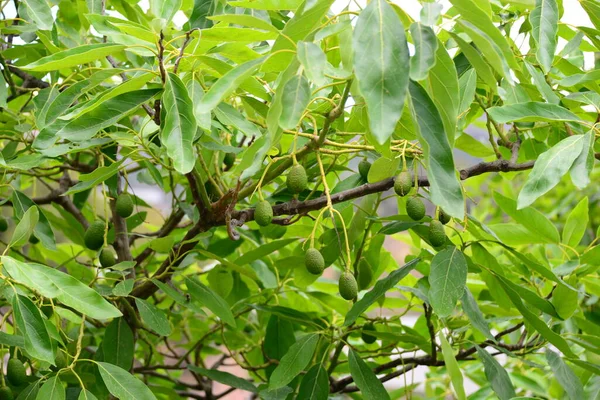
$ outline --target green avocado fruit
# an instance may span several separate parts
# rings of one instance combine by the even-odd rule
[[[14,395],[12,391],[9,387],[5,386],[1,387],[0,388],[0,400],[14,400]]]
[[[271,223],[273,216],[273,210],[270,203],[264,200],[257,203],[254,213],[254,218],[257,224],[261,226],[267,226]]]
[[[7,231],[8,227],[8,221],[6,218],[2,217],[0,217],[0,232],[4,232]]]
[[[225,154],[223,162],[225,166],[229,169],[230,168],[234,165],[236,158],[236,154],[232,152]]]
[[[115,265],[116,261],[116,256],[113,250],[109,247],[104,247],[106,248],[103,248],[99,255],[99,261],[102,268],[109,268]]]
[[[123,193],[118,196],[116,202],[115,208],[118,215],[123,218],[127,218],[133,214],[134,208],[133,200],[130,194]]]
[[[413,181],[412,176],[409,172],[403,171],[395,178],[394,183],[394,190],[398,196],[406,196],[411,190],[413,185]]]
[[[361,334],[361,337],[364,343],[369,344],[371,344],[375,342],[377,338],[374,336],[369,334],[369,332],[377,331],[376,330],[373,324],[374,323],[368,323],[363,326]]]
[[[361,177],[365,180],[367,180],[370,169],[372,164],[368,161],[364,159],[359,163],[358,168],[358,170]]]
[[[296,194],[300,193],[306,189],[308,184],[307,175],[305,170],[303,166],[298,163],[290,168],[286,180],[286,184],[288,189],[291,193]]]
[[[310,273],[314,275],[318,275],[322,274],[325,266],[325,262],[323,257],[319,250],[315,248],[309,248],[305,254],[305,264],[306,268]]]
[[[27,375],[25,366],[19,359],[15,358],[11,358],[7,364],[7,378],[10,383],[14,386],[19,386],[27,382]]]
[[[451,219],[452,218],[441,209],[439,209],[439,213],[438,218],[440,222],[444,225],[446,225]]]
[[[339,292],[342,297],[346,300],[352,300],[356,298],[358,291],[358,287],[357,282],[353,274],[347,271],[342,273],[339,279]]]
[[[87,248],[91,250],[99,250],[104,244],[105,222],[100,220],[92,222],[88,228],[85,233],[84,238],[84,242]]]
[[[358,279],[357,277],[359,291],[366,289],[370,286],[373,276],[371,267],[365,258],[361,258],[358,265]]]
[[[426,209],[424,204],[419,197],[412,197],[407,200],[406,205],[406,212],[408,216],[412,219],[416,221],[422,220],[426,213]]]
[[[439,247],[445,244],[447,238],[445,233],[444,226],[440,221],[436,220],[432,220],[429,226],[429,241],[433,247]]]

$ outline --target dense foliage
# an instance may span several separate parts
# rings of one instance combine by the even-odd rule
[[[416,21],[397,4],[374,0],[341,10],[333,0],[152,0],[138,4],[136,0],[2,0],[0,99],[1,242],[0,339],[5,375],[0,375],[0,398],[39,399],[218,399],[233,391],[260,399],[326,399],[330,396],[371,399],[430,398],[600,398],[600,239],[599,144],[600,71],[591,65],[600,49],[600,4],[599,0],[450,0],[450,7],[426,1]],[[595,26],[572,26],[560,21],[565,7],[577,7]],[[401,263],[387,251],[401,242],[409,254]],[[427,370],[422,383],[412,379],[417,368]],[[138,196],[143,185],[153,186],[153,195]]]

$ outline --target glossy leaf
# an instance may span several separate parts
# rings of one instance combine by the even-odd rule
[[[296,75],[286,83],[283,89],[282,104],[282,111],[279,120],[279,124],[282,129],[293,129],[298,125],[305,110],[308,105],[311,96],[310,87],[307,79],[302,75]]]
[[[584,197],[573,209],[570,213],[563,228],[562,237],[562,243],[563,243],[573,248],[579,244],[585,233],[589,221],[588,204],[588,198]]]
[[[97,362],[98,369],[104,383],[112,395],[122,400],[156,400],[155,396],[145,384],[125,370],[112,364],[104,362]]]
[[[410,77],[412,80],[419,81],[425,79],[429,70],[435,65],[435,56],[438,45],[437,39],[431,27],[418,22],[416,22],[410,25],[410,31],[415,47],[415,55],[410,58]]]
[[[34,358],[53,364],[55,357],[54,353],[55,347],[53,344],[41,314],[41,312],[33,302],[28,298],[21,295],[15,294],[12,301],[13,313],[18,329],[25,341],[25,350]]]
[[[327,400],[329,395],[329,381],[327,373],[321,364],[316,364],[309,369],[302,379],[299,389],[297,399],[300,400]]]
[[[536,0],[536,4],[529,17],[532,28],[532,37],[537,43],[536,57],[546,74],[551,68],[557,44],[557,35],[559,16],[558,4],[556,0]]]
[[[133,364],[134,350],[134,338],[133,333],[127,322],[124,318],[114,318],[106,329],[102,343],[102,348],[105,361],[120,367],[126,370],[130,370]]]
[[[297,47],[297,56],[298,60],[302,65],[309,80],[317,86],[322,86],[328,81],[324,74],[327,66],[327,59],[325,54],[321,48],[316,44],[311,42],[299,41]]]
[[[486,320],[479,307],[477,302],[468,288],[465,288],[461,299],[461,303],[464,311],[472,325],[476,329],[488,339],[494,341],[495,341],[495,338],[490,331],[489,324]]]
[[[79,176],[79,182],[67,190],[66,195],[83,192],[97,186],[99,183],[104,182],[113,176],[118,172],[120,167],[124,161],[124,159],[112,164],[106,166],[97,168],[92,172],[88,174],[83,174]]]
[[[190,365],[188,367],[190,370],[208,378],[228,386],[253,393],[257,393],[258,391],[256,387],[251,383],[246,380],[239,377],[230,373],[213,369],[207,369],[194,366]]]
[[[27,6],[27,12],[39,29],[46,30],[52,30],[53,24],[53,19],[51,9],[46,0],[25,0],[24,2]]]
[[[154,332],[161,336],[169,336],[172,330],[168,319],[164,312],[149,302],[136,297],[135,302],[143,323]]]
[[[360,14],[353,33],[354,65],[355,75],[358,81],[361,93],[367,105],[369,120],[369,128],[379,144],[384,144],[392,134],[396,124],[400,119],[406,95],[409,71],[409,55],[403,26],[393,9],[389,6],[385,0],[373,0]]]
[[[505,123],[517,121],[531,122],[542,121],[558,121],[562,122],[571,121],[579,121],[578,117],[566,109],[558,105],[536,102],[527,102],[525,103],[520,103],[488,108],[486,112],[498,123]]]
[[[50,55],[42,58],[21,68],[30,71],[41,71],[45,72],[60,69],[70,68],[94,61],[103,57],[114,54],[126,48],[127,46],[109,43],[94,44],[79,46]]]
[[[41,387],[39,391],[37,396],[41,399],[56,400],[65,400],[66,396],[65,389],[62,385],[61,381],[59,376],[53,376],[46,381]]]
[[[584,390],[580,380],[570,367],[567,365],[557,353],[547,348],[545,355],[554,375],[571,400],[576,400],[585,398]]]
[[[34,206],[29,208],[23,215],[21,219],[15,229],[12,236],[11,240],[8,245],[10,247],[17,247],[21,246],[26,243],[29,238],[33,232],[37,223],[39,219],[39,213],[38,208]]]
[[[485,350],[477,346],[477,352],[483,363],[487,379],[490,383],[494,391],[500,400],[509,400],[517,396],[509,376],[505,369],[501,366],[499,362]]]
[[[593,145],[595,137],[592,130],[584,134],[582,150],[580,154],[573,163],[570,170],[570,174],[571,180],[576,187],[580,189],[583,189],[589,185],[590,181],[590,175],[593,168],[595,159]]]
[[[463,380],[463,376],[460,370],[460,368],[452,349],[442,331],[439,336],[444,361],[452,382],[452,386],[458,400],[466,400],[466,397]]]
[[[467,264],[464,256],[462,252],[456,248],[449,247],[437,253],[431,261],[431,268],[429,276],[429,280],[430,288],[428,296],[434,311],[439,317],[444,318],[449,316],[453,311],[457,301],[462,297],[464,293],[467,275]]]
[[[280,362],[276,369],[272,373],[269,383],[269,388],[274,389],[281,388],[285,386],[295,378],[300,372],[304,370],[311,360],[315,351],[319,338],[318,334],[311,333],[306,335],[300,339],[293,345],[289,349]]]
[[[186,279],[186,285],[191,296],[198,301],[226,323],[232,327],[236,327],[236,323],[233,314],[232,314],[228,304],[222,298],[209,288],[197,281],[190,279]]]
[[[383,385],[377,378],[371,369],[352,348],[349,352],[348,356],[350,372],[357,386],[361,391],[365,398],[374,399],[390,400],[390,397]]]

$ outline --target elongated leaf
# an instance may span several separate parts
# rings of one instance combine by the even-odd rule
[[[310,362],[315,351],[319,338],[318,334],[311,333],[303,337],[290,347],[286,354],[284,355],[279,364],[270,377],[269,388],[274,389],[280,388],[285,386],[295,378],[299,373],[303,371]]]
[[[226,323],[235,329],[236,326],[236,322],[227,302],[212,290],[199,282],[188,278],[185,279],[186,285],[191,296],[198,301]]]
[[[452,151],[446,135],[444,133],[444,126],[438,110],[423,88],[417,83],[411,82],[409,87],[411,98],[413,119],[417,121],[419,127],[420,141],[424,152],[430,186],[432,202],[443,209],[448,214],[459,219],[464,218],[464,207],[462,190],[456,174]]]
[[[224,384],[224,385],[253,393],[257,393],[258,391],[254,385],[248,381],[230,373],[213,369],[207,369],[189,365],[188,369],[212,380]]]
[[[301,0],[257,0],[259,1],[251,0],[240,0],[236,1],[230,1],[229,4],[235,7],[240,7],[253,9],[268,10],[294,10],[300,6],[303,1]]]
[[[531,122],[542,121],[580,121],[578,117],[563,107],[552,104],[536,102],[527,102],[488,108],[486,112],[498,123],[505,123],[517,121]]]
[[[353,306],[347,314],[344,322],[344,326],[349,326],[355,322],[357,318],[389,290],[392,288],[413,269],[420,260],[420,258],[415,258],[376,283],[372,289],[368,292],[357,302]]]
[[[589,221],[588,204],[588,197],[584,197],[570,213],[563,228],[562,239],[563,243],[571,247],[575,247],[579,244],[585,233]]]
[[[156,400],[155,396],[145,384],[125,370],[117,366],[104,362],[99,362],[97,363],[100,374],[106,386],[112,395],[121,400]]]
[[[25,0],[25,4],[27,5],[27,13],[33,20],[40,30],[52,30],[53,24],[53,19],[51,9],[46,0]]]
[[[85,389],[83,389],[80,393],[78,397],[78,400],[98,400],[96,396],[89,391]]]
[[[582,384],[579,378],[573,371],[562,359],[558,354],[548,348],[546,351],[546,358],[551,368],[554,375],[571,400],[578,400],[586,398]]]
[[[120,167],[125,159],[121,159],[115,163],[113,163],[108,166],[101,167],[97,168],[92,172],[88,174],[83,174],[79,176],[80,182],[70,188],[65,194],[66,195],[82,192],[92,188],[114,176],[118,172]]]
[[[463,380],[463,376],[460,370],[458,363],[451,347],[442,331],[439,335],[443,358],[447,369],[451,379],[452,385],[456,394],[458,400],[466,400],[466,396],[464,388]]]
[[[17,247],[21,246],[26,243],[29,238],[34,230],[37,223],[39,219],[39,213],[38,208],[35,206],[29,208],[23,215],[16,227],[8,247]]]
[[[216,15],[208,17],[209,20],[220,21],[226,22],[231,24],[240,25],[257,28],[268,31],[274,32],[278,32],[277,28],[272,25],[268,22],[258,17],[252,15],[242,14],[224,14],[220,15]]]
[[[27,297],[15,294],[12,301],[13,312],[18,329],[25,341],[25,348],[30,355],[34,358],[54,364],[55,357],[53,344],[41,314],[41,312],[31,300]]]
[[[525,66],[532,77],[535,85],[540,92],[542,96],[548,103],[553,104],[560,104],[560,99],[556,94],[546,81],[544,75],[540,71],[530,64],[526,62]]]
[[[565,175],[582,151],[585,135],[575,135],[566,138],[539,156],[518,197],[517,204],[517,209],[522,209],[533,203],[537,198],[551,190],[561,179]]]
[[[311,95],[310,88],[308,81],[303,75],[296,75],[286,83],[283,90],[282,105],[282,111],[279,120],[279,124],[282,129],[293,129],[298,125],[303,114],[310,100]]]
[[[419,22],[414,22],[410,27],[410,31],[415,47],[415,53],[410,60],[410,77],[412,80],[419,81],[425,79],[429,71],[433,66],[435,62],[435,56],[438,45],[438,41],[432,28]]]
[[[361,92],[367,105],[370,130],[379,144],[384,144],[391,136],[401,116],[406,95],[409,73],[409,54],[403,26],[393,8],[384,0],[372,0],[360,14],[353,35],[354,61],[354,68]]]
[[[570,177],[574,185],[581,189],[585,188],[590,182],[590,177],[594,164],[595,159],[594,154],[593,145],[595,137],[593,131],[591,130],[584,135],[584,140],[581,153],[575,160],[570,170]]]
[[[146,300],[136,298],[135,301],[143,323],[156,333],[162,336],[169,336],[172,330],[168,319],[164,312]]]
[[[532,38],[537,42],[536,57],[545,72],[548,73],[552,65],[556,49],[559,14],[558,5],[556,0],[536,0],[536,6],[531,12],[529,18],[532,28]]]
[[[460,102],[457,110],[459,115],[465,113],[469,108],[474,99],[475,92],[477,84],[477,74],[475,69],[470,69],[462,75],[459,79],[459,94]]]
[[[243,115],[233,107],[226,103],[221,103],[214,111],[220,122],[224,124],[233,126],[248,136],[251,137],[259,138],[262,134],[256,125],[247,120]]]
[[[478,346],[477,347],[477,352],[483,363],[486,376],[492,387],[492,388],[500,400],[509,400],[514,397],[517,397],[515,391],[509,376],[505,369],[499,364],[499,362],[486,351]]]
[[[327,59],[325,54],[321,48],[316,44],[311,42],[299,41],[297,47],[297,56],[298,60],[302,65],[309,80],[319,87],[323,85],[328,81],[324,74],[327,64]]]
[[[41,387],[39,391],[37,396],[41,399],[56,400],[65,400],[66,396],[65,389],[62,385],[59,376],[53,376],[46,381]]]
[[[195,164],[195,155],[192,142],[196,132],[196,121],[194,113],[194,106],[186,88],[182,81],[174,73],[169,73],[167,81],[165,83],[165,90],[162,96],[162,100],[164,116],[162,120],[161,135],[161,140],[167,149],[167,153],[173,161],[173,165],[176,170],[183,174],[190,172]]]
[[[120,311],[110,304],[99,294],[94,290],[73,277],[55,269],[40,264],[26,263],[16,260],[8,256],[2,256],[1,259],[4,267],[14,280],[34,289],[46,297],[51,298],[55,298],[62,303],[73,308],[90,317],[96,319],[107,319],[121,316]]]
[[[491,67],[477,49],[458,35],[452,32],[449,32],[458,45],[461,51],[476,71],[479,78],[489,86],[491,90],[495,90],[497,86],[497,80]]]
[[[351,374],[357,386],[360,390],[365,399],[390,399],[390,397],[383,385],[377,378],[375,374],[354,350],[350,349],[348,356],[349,364]]]
[[[198,107],[206,112],[210,112],[227,96],[237,89],[240,84],[254,73],[263,62],[265,58],[259,58],[237,66],[226,73],[214,83],[202,98],[198,106]]]
[[[463,295],[466,283],[467,273],[467,265],[466,260],[462,252],[456,248],[449,247],[437,253],[432,260],[429,278],[430,288],[428,297],[433,308],[437,315],[444,318],[450,315],[454,309],[456,303]]]
[[[490,330],[489,325],[481,311],[475,299],[472,294],[466,286],[463,295],[461,299],[463,310],[469,319],[474,328],[484,335],[489,340],[496,341]]]
[[[571,287],[576,287],[578,279],[576,275],[572,275],[565,280],[569,286],[565,285],[557,285],[554,290],[552,298],[552,303],[559,317],[566,320],[572,316],[579,307],[579,294],[577,290]]]
[[[113,55],[118,52],[126,48],[126,46],[112,43],[99,43],[94,44],[78,46],[42,58],[34,62],[20,68],[30,71],[50,71],[78,66],[91,62],[109,55]]]
[[[311,367],[303,378],[299,388],[297,400],[327,400],[329,393],[329,383],[328,374],[321,364],[316,364],[312,367]]]
[[[102,342],[102,346],[104,361],[118,366],[126,370],[130,370],[133,363],[134,351],[134,339],[133,332],[124,318],[115,318],[107,327]]]

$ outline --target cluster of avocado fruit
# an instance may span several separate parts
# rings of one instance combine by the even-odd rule
[[[17,358],[9,358],[7,365],[7,369],[6,380],[12,387],[17,388],[21,388],[28,383],[28,378],[25,365]],[[12,400],[15,398],[15,394],[12,388],[8,386],[2,386],[0,389],[0,400]]]
[[[444,228],[444,225],[448,223],[452,218],[439,208],[438,219],[432,219],[429,225],[428,236],[430,244],[434,247],[439,247],[444,245],[447,239]],[[413,220],[418,221],[422,220],[426,214],[426,209],[424,204],[420,198],[416,196],[412,196],[406,200],[406,213]],[[394,179],[394,190],[396,194],[402,197],[407,196],[411,191],[413,184],[413,179],[411,174],[407,171],[403,171]]]
[[[104,237],[106,226],[105,222],[101,220],[97,220],[90,224],[84,235],[84,242],[86,247],[91,250],[97,251],[102,249],[99,254],[99,261],[102,268],[108,268],[114,266],[116,263],[116,256],[111,247],[104,247]],[[115,208],[117,215],[123,218],[127,218],[133,214],[134,206],[132,196],[126,193],[122,193],[116,198]]]

